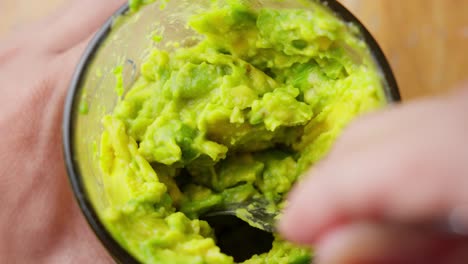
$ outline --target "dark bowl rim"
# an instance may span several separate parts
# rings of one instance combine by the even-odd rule
[[[91,202],[87,197],[83,181],[77,163],[73,158],[74,142],[73,144],[74,130],[74,117],[78,114],[77,110],[78,94],[84,77],[89,64],[91,62],[99,48],[110,32],[115,18],[125,14],[130,9],[127,2],[115,12],[113,16],[108,19],[95,35],[86,48],[76,68],[70,83],[67,96],[65,102],[62,131],[64,157],[68,174],[69,181],[73,190],[75,198],[90,227],[107,250],[117,263],[140,263],[115,240],[100,220]],[[360,30],[365,42],[369,47],[378,67],[382,73],[385,81],[385,89],[386,99],[391,103],[396,103],[402,100],[395,77],[388,61],[378,43],[364,25],[346,8],[342,4],[335,0],[320,0],[346,22],[351,22],[358,26]]]

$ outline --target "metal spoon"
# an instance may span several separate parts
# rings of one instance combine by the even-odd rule
[[[264,231],[272,233],[275,232],[275,220],[279,213],[279,210],[273,209],[272,206],[272,202],[262,198],[253,198],[245,201],[244,202],[227,204],[223,205],[223,207],[211,210],[203,214],[201,217],[209,222],[210,218],[224,215],[228,215],[235,216],[242,220],[246,222],[253,227],[260,229]]]

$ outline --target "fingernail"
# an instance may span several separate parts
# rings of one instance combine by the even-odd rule
[[[295,220],[297,218],[294,214],[294,210],[291,210],[290,206],[290,202],[288,200],[287,205],[277,223],[277,227],[279,232],[288,239],[291,235],[294,236],[294,232]]]
[[[317,248],[317,264],[334,264],[345,263],[341,261],[348,259],[346,251],[347,246],[349,241],[352,236],[348,229],[344,228],[340,228],[340,229],[333,231],[321,240]]]
[[[375,259],[381,253],[385,253],[385,250],[383,251],[382,245],[384,245],[385,240],[378,228],[372,224],[368,223],[354,223],[356,224],[342,226],[328,233],[319,243],[317,249],[317,260],[319,264],[323,264],[364,263],[369,263],[369,260]],[[378,262],[381,263],[388,263],[386,262]]]
[[[287,235],[291,232],[292,232],[294,228],[290,228],[295,226],[295,223],[298,218],[297,211],[303,211],[297,209],[298,201],[298,196],[301,196],[301,186],[296,186],[288,195],[286,205],[278,222],[278,229],[282,234]]]

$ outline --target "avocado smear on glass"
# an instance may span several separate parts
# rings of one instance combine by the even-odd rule
[[[280,210],[285,206],[284,197],[306,170],[326,155],[336,138],[347,124],[357,116],[385,105],[382,80],[368,48],[356,27],[344,22],[322,4],[313,2],[311,10],[295,9],[253,9],[240,0],[235,0],[190,18],[189,26],[205,37],[199,43],[170,50],[154,49],[141,66],[140,75],[126,95],[119,101],[112,114],[105,116],[103,122],[105,130],[102,135],[99,160],[103,173],[103,182],[109,202],[109,209],[103,213],[105,225],[119,243],[143,263],[208,264],[234,263],[234,258],[223,253],[217,245],[213,230],[207,222],[198,219],[201,214],[227,203],[241,202],[253,197],[262,197],[271,202],[271,210]],[[271,250],[242,262],[248,264],[294,264],[309,263],[313,252],[287,242],[276,233]]]

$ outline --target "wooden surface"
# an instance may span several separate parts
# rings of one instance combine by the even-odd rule
[[[389,59],[397,78],[404,99],[410,99],[426,95],[441,93],[464,81],[468,81],[468,0],[341,0],[368,28],[374,35]],[[0,41],[9,33],[26,24],[31,23],[57,9],[57,6],[71,0],[0,0]]]
[[[459,85],[464,81],[468,81],[468,0],[342,0],[364,23],[377,39],[389,59],[398,81],[404,99],[408,99],[426,95],[440,93]]]

